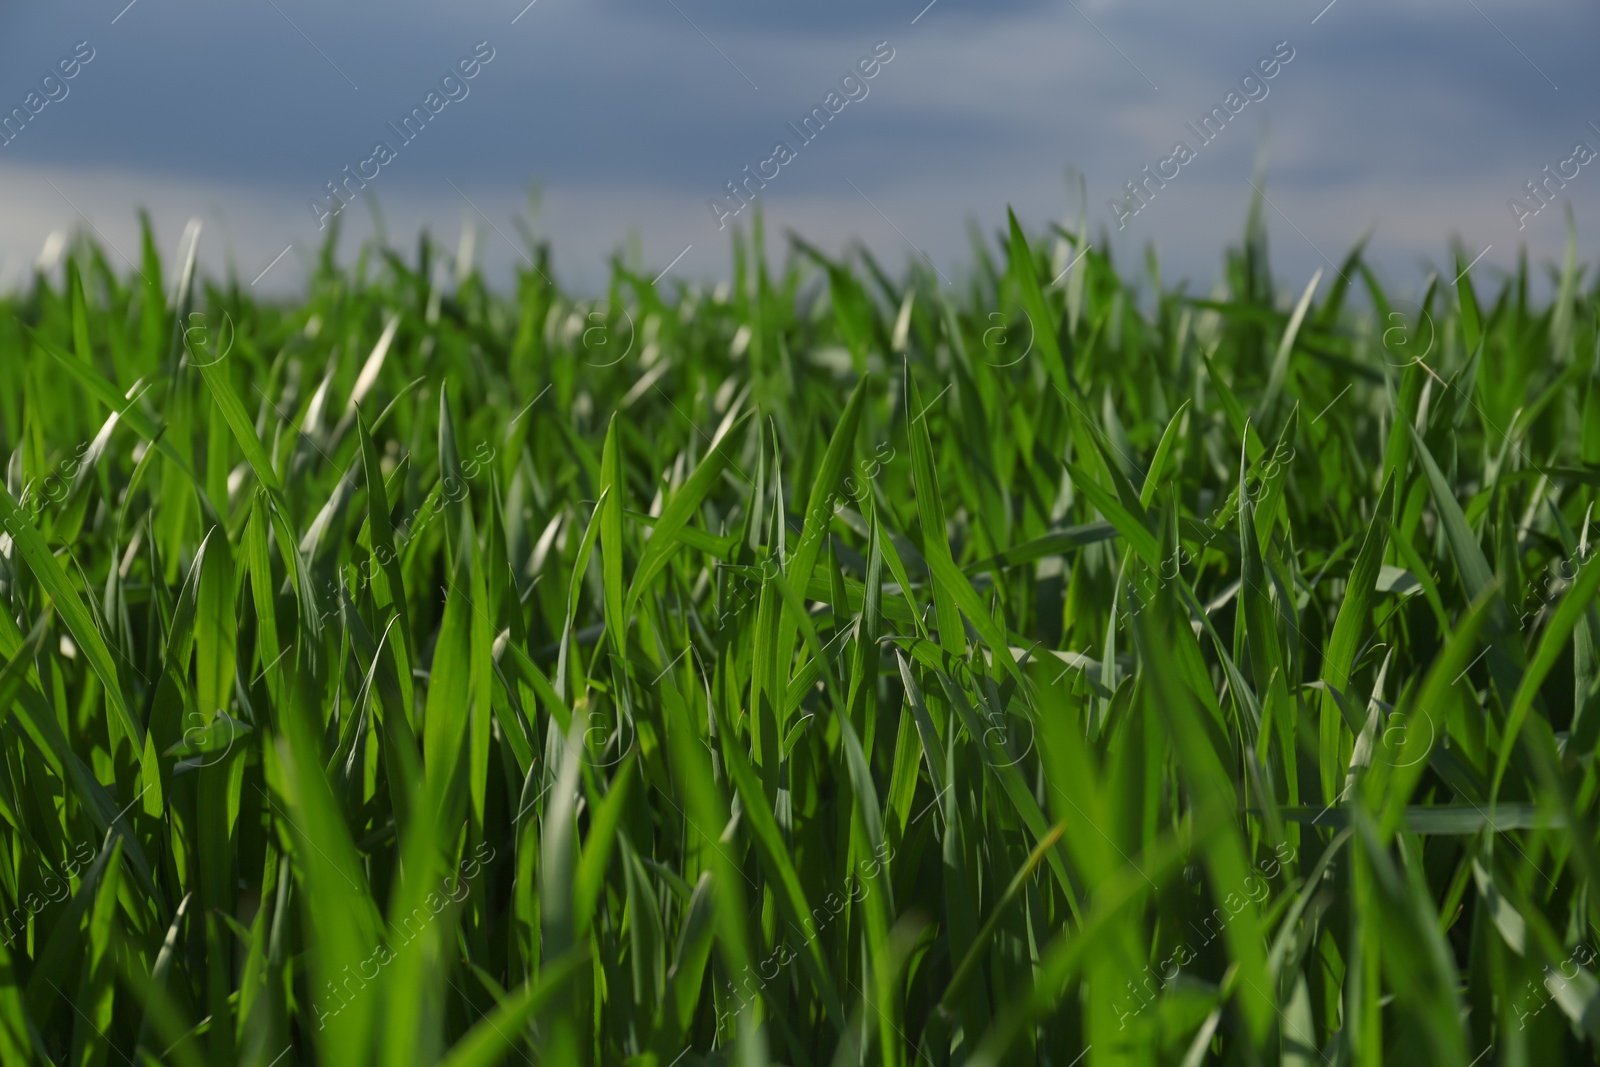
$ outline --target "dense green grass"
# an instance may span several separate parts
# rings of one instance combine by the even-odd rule
[[[1357,253],[1280,291],[1256,211],[1217,291],[1203,300],[1112,264],[1071,232],[998,234],[957,290],[915,271],[902,285],[864,257],[835,264],[797,241],[784,272],[769,275],[759,228],[742,243],[731,288],[659,287],[618,265],[598,306],[562,294],[546,256],[497,296],[469,265],[369,248],[346,270],[326,252],[302,302],[282,306],[193,277],[193,251],[163,266],[148,230],[138,272],[80,242],[58,275],[0,303],[0,444],[5,452],[0,629],[0,1061],[87,1064],[894,1064],[1592,1063],[1600,1042],[1595,749],[1600,733],[1600,629],[1589,517],[1600,481],[1600,386],[1595,295],[1570,254],[1547,304],[1530,303],[1528,268],[1503,282],[1430,280],[1421,303],[1394,308]]]

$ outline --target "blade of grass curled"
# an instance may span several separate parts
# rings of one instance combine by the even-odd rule
[[[936,1010],[954,1018],[957,1000],[980,963],[1003,915],[1020,896],[1023,888],[1051,849],[1064,833],[1067,824],[1063,822],[1055,825],[1036,845],[1010,882],[957,968],[939,1001]]]
[[[24,326],[33,342],[87,388],[90,393],[113,410],[150,445],[171,461],[191,479],[198,493],[204,494],[204,485],[195,475],[189,463],[170,442],[163,439],[162,428],[157,426],[138,405],[138,399],[148,387],[148,379],[143,379],[125,396],[91,364],[83,362],[50,342],[36,331]]]
[[[589,961],[588,944],[581,944],[564,954],[543,964],[538,975],[502,1000],[453,1046],[438,1067],[490,1067],[501,1062],[516,1046],[514,1035],[526,1034],[527,1021],[546,1006],[557,993],[567,987]]]
[[[1094,888],[1092,909],[1079,926],[1063,930],[1040,954],[1031,990],[1008,1001],[982,1036],[965,1067],[1000,1067],[1023,1031],[1053,1011],[1089,956],[1117,933],[1117,927],[1146,903],[1152,884],[1159,887],[1181,869],[1191,846],[1204,846],[1216,827],[1197,823],[1193,838],[1175,831],[1159,839],[1138,861],[1121,867]]]
[[[1139,498],[1141,506],[1148,509],[1154,498],[1156,492],[1160,487],[1167,463],[1179,439],[1184,416],[1192,403],[1192,399],[1185,399],[1170,419],[1162,435],[1140,491]]]
[[[284,485],[273,467],[271,459],[256,433],[253,423],[229,381],[226,362],[196,363],[213,398],[232,432],[252,470],[263,486],[273,493],[281,492]]]
[[[638,602],[651,581],[667,564],[671,556],[683,542],[678,536],[708,494],[716,485],[729,461],[731,427],[711,442],[708,452],[685,483],[672,497],[656,520],[626,596],[624,610],[625,617],[631,617]]]
[[[599,518],[603,592],[607,629],[619,659],[626,661],[628,615],[624,607],[626,591],[623,579],[623,503],[625,488],[616,415],[609,423],[602,453],[601,468],[601,502],[596,505]]]
[[[104,687],[104,698],[134,748],[142,753],[144,731],[127,703],[115,661],[96,623],[58,559],[52,554],[42,537],[4,485],[0,483],[0,526],[10,535],[18,553],[55,604],[57,611]],[[146,755],[144,759],[145,785],[159,789],[159,776]]]
[[[793,549],[783,569],[789,581],[802,590],[808,590],[832,522],[837,490],[852,459],[870,378],[863,376],[857,383],[835,428],[812,485],[808,500],[799,542]],[[787,666],[792,654],[797,624],[792,607],[780,614],[774,651],[780,665]],[[784,688],[792,679],[773,677],[778,688]]]
[[[405,708],[413,706],[413,693],[409,667],[411,651],[415,647],[406,595],[389,514],[389,502],[378,455],[363,413],[355,404],[355,413],[368,493],[368,527],[371,536],[372,556],[379,566],[382,575],[373,575],[375,601],[380,609],[393,608],[399,619],[402,641],[397,658],[402,669],[398,674]]]
[[[1469,666],[1471,655],[1495,613],[1501,609],[1498,580],[1493,580],[1474,602],[1450,634],[1421,685],[1403,709],[1408,718],[1420,713],[1432,723],[1432,730],[1396,729],[1391,716],[1391,725],[1381,734],[1382,750],[1376,753],[1363,782],[1369,810],[1377,810],[1381,816],[1377,829],[1381,842],[1390,842],[1403,824],[1409,799],[1428,765],[1425,757],[1443,726],[1443,709],[1460,695],[1454,692],[1456,679]]]
[[[1523,676],[1506,719],[1490,795],[1491,802],[1496,798],[1516,745],[1518,734],[1537,697],[1542,684],[1565,651],[1565,647],[1574,630],[1592,604],[1600,584],[1600,556],[1595,556],[1582,566],[1545,629],[1534,657]]]
[[[778,890],[776,896],[789,923],[800,922],[811,915],[811,907],[790,857],[790,850],[771,812],[767,807],[761,784],[743,754],[739,740],[724,733],[722,748],[724,763],[742,804],[742,814],[749,822],[763,863],[770,867]],[[816,938],[808,938],[800,955],[804,965],[817,985],[830,1021],[838,1034],[846,1024],[843,1003]]]
[[[1376,582],[1388,544],[1387,517],[1391,509],[1394,486],[1392,479],[1386,479],[1365,538],[1356,558],[1323,660],[1322,681],[1341,693],[1348,688],[1351,669],[1376,596]],[[1321,774],[1325,798],[1330,800],[1337,794],[1342,770],[1339,756],[1343,719],[1332,692],[1324,690],[1321,696]]]
[[[1267,384],[1263,394],[1259,410],[1264,418],[1270,417],[1286,379],[1295,342],[1324,270],[1318,267],[1296,305],[1283,334],[1271,367]]]
[[[1057,334],[1058,327],[1044,297],[1031,250],[1014,212],[1008,208],[1008,267],[1018,286],[1024,308],[1033,330],[1033,336],[1052,382],[1065,394],[1072,388],[1069,370],[1064,361]]]
[[[1202,851],[1213,896],[1220,901],[1246,880],[1251,869],[1242,829],[1231,816],[1237,805],[1237,791],[1221,754],[1211,746],[1194,698],[1173,666],[1166,630],[1188,629],[1188,622],[1175,611],[1177,600],[1161,594],[1152,606],[1134,617],[1133,631],[1144,678],[1150,682],[1148,697],[1170,733],[1180,773],[1198,821],[1219,826]],[[1223,932],[1227,949],[1247,988],[1238,988],[1238,1000],[1251,1045],[1262,1046],[1271,1030],[1277,1007],[1265,990],[1269,981],[1261,918],[1248,906],[1233,917]]]

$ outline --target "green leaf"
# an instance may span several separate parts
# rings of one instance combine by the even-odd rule
[[[1010,271],[1017,283],[1024,309],[1032,325],[1035,342],[1052,382],[1063,394],[1071,392],[1073,385],[1057,339],[1059,328],[1047,303],[1035,269],[1033,255],[1014,212],[1008,208],[1009,243],[1008,247]]]

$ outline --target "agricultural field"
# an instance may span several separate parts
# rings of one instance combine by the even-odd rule
[[[1600,1047],[1599,625],[1592,511],[1600,481],[1600,373],[1595,284],[1578,260],[1488,277],[1457,256],[1398,298],[1353,251],[1312,278],[1274,278],[1259,203],[1208,294],[1163,280],[1157,263],[1114,264],[1073,228],[988,235],[956,285],[746,228],[728,285],[655,284],[618,262],[598,300],[565,293],[544,249],[505,293],[437,245],[324,252],[302,299],[277,303],[195,270],[196,229],[164,261],[149,225],[136,266],[76,240],[61,266],[0,301],[0,843],[0,1063],[85,1065],[729,1065],[1592,1064]]]

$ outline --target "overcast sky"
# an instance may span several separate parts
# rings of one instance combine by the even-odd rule
[[[1090,233],[1133,271],[1151,241],[1162,255],[1164,279],[1207,288],[1243,223],[1254,165],[1263,152],[1275,273],[1291,284],[1341,256],[1370,226],[1372,255],[1389,281],[1419,287],[1428,269],[1446,270],[1453,238],[1491,272],[1512,265],[1522,244],[1536,260],[1559,255],[1570,202],[1584,251],[1600,220],[1600,162],[1580,167],[1551,206],[1518,221],[1506,204],[1547,166],[1556,172],[1581,140],[1600,150],[1599,6],[1574,0],[1338,0],[1157,2],[1146,0],[812,0],[758,4],[715,0],[396,0],[381,5],[350,0],[72,0],[7,7],[0,19],[0,114],[19,108],[29,121],[0,154],[0,279],[24,277],[52,233],[94,227],[121,252],[137,256],[136,210],[148,207],[169,256],[190,216],[203,219],[202,257],[213,272],[231,268],[264,291],[294,292],[323,234],[310,204],[348,167],[378,167],[361,200],[344,213],[346,249],[370,229],[374,195],[392,239],[410,249],[423,225],[453,246],[469,225],[491,276],[503,278],[525,248],[517,218],[553,244],[559,276],[582,287],[601,278],[607,255],[627,248],[652,275],[675,261],[671,277],[712,281],[729,275],[728,236],[708,202],[785,142],[794,152],[759,196],[771,235],[793,230],[835,253],[860,239],[893,268],[923,257],[958,285],[969,257],[969,220],[992,236],[1012,205],[1030,228],[1076,221],[1081,206],[1068,172],[1087,183]],[[1181,139],[1195,154],[1121,230],[1108,198],[1170,157]],[[873,49],[889,55],[810,144],[791,131]],[[1209,145],[1189,131],[1276,50],[1287,56]],[[433,91],[439,109],[409,144],[389,130]],[[441,79],[475,51],[490,58],[442,104]],[[381,139],[395,151],[385,164],[365,164]],[[73,78],[40,85],[66,59]]]

